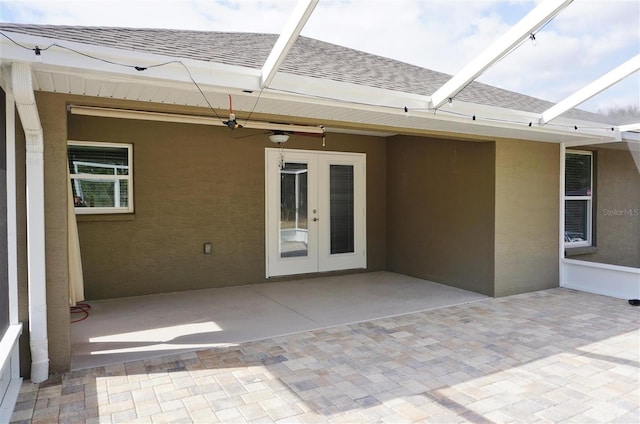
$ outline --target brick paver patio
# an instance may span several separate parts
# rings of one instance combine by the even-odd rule
[[[453,422],[495,423],[516,422],[599,422],[640,423],[640,309],[622,300],[561,289],[543,291],[303,333],[234,346],[66,373],[39,385],[24,382],[12,420],[17,423],[130,422],[288,422],[294,423],[339,422],[380,422],[387,423],[420,422],[448,423]]]

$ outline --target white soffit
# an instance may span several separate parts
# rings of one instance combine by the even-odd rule
[[[527,15],[466,66],[446,83],[432,94],[430,108],[435,109],[439,108],[490,67],[507,55],[524,40],[528,38],[532,33],[554,17],[562,10],[568,6],[573,0],[546,0],[535,8]]]
[[[266,60],[261,71],[261,87],[263,88],[269,85],[295,42],[319,1],[320,0],[299,0],[289,20],[286,24],[283,30]]]
[[[287,122],[294,116],[298,122],[304,121],[330,125],[335,128],[338,122],[343,129],[361,129],[363,125],[375,131],[385,131],[391,133],[409,133],[428,131],[457,133],[470,137],[477,136],[515,138],[551,142],[558,142],[587,137],[608,141],[613,135],[606,131],[586,128],[577,131],[553,127],[528,127],[526,123],[537,119],[540,115],[532,113],[456,101],[451,111],[469,116],[473,114],[490,119],[473,121],[469,118],[447,114],[449,110],[436,112],[424,110],[425,96],[367,87],[358,85],[278,73],[273,84],[276,89],[267,88],[260,96],[259,101],[257,92],[250,93],[227,87],[200,85],[211,105],[221,114],[228,106],[228,93],[233,95],[234,110],[239,114],[238,121],[244,125],[242,115],[252,110],[256,113],[282,116],[281,122]],[[142,76],[132,78],[102,73],[75,73],[47,68],[34,70],[34,85],[37,90],[171,105],[209,108],[193,84],[176,81],[147,79]],[[558,123],[568,127],[593,124],[559,118]],[[295,90],[304,89],[304,93],[291,94],[284,87],[289,87]],[[409,105],[409,112],[405,114],[403,105]],[[317,98],[318,93],[324,94],[328,98]]]
[[[540,121],[540,125],[544,125],[564,113],[594,96],[632,74],[640,69],[640,54],[639,54],[596,80],[556,104],[542,113]]]

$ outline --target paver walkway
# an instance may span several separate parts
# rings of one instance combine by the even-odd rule
[[[66,373],[39,385],[25,382],[11,422],[106,422],[318,422],[472,422],[476,423],[531,422],[603,422],[636,423],[640,421],[640,309],[622,300],[561,289],[543,291],[303,333],[239,345]]]

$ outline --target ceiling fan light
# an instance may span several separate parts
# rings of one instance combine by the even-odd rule
[[[269,140],[274,143],[278,144],[282,144],[289,140],[289,134],[279,133],[275,133],[270,135],[269,136]]]

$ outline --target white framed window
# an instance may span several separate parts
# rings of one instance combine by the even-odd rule
[[[564,214],[565,218],[565,247],[576,247],[591,246],[593,242],[593,198],[594,194],[593,185],[593,153],[588,151],[575,151],[567,150],[565,158]]]
[[[133,205],[133,144],[74,141],[69,141],[67,147],[69,171],[76,214],[97,214],[130,213],[134,212]]]

